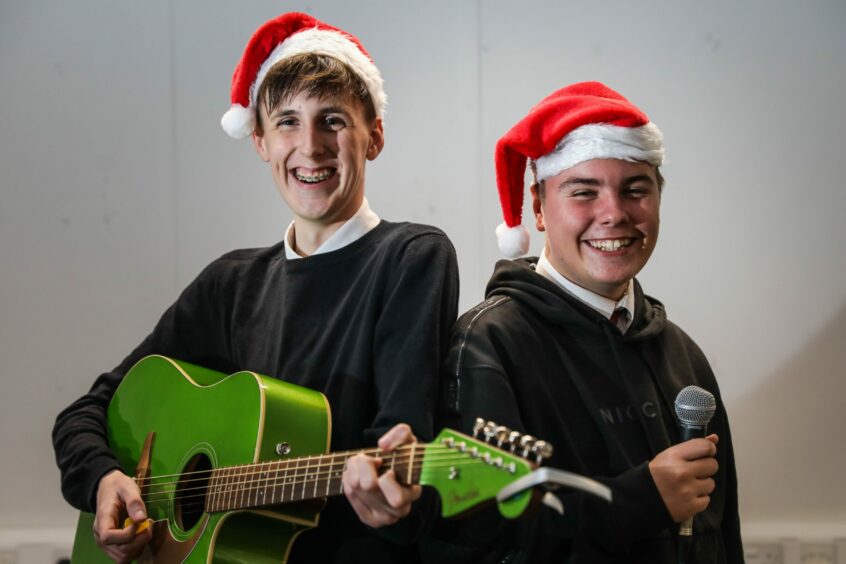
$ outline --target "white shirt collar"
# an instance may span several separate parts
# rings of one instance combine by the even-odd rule
[[[610,319],[615,309],[622,308],[626,310],[628,314],[625,319],[621,318],[618,322],[618,326],[624,334],[634,318],[635,306],[634,284],[633,279],[629,281],[626,293],[619,301],[615,301],[588,290],[574,283],[558,272],[548,260],[544,251],[539,258],[536,268],[537,273],[556,283],[568,293]]]
[[[342,248],[356,241],[378,225],[381,219],[370,209],[367,199],[363,198],[362,204],[355,214],[328,238],[315,250],[314,255],[331,252]],[[284,238],[285,253],[288,260],[304,258],[294,250],[294,222],[292,221],[286,230]]]

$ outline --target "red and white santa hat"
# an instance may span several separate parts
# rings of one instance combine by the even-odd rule
[[[257,29],[249,41],[233,75],[231,90],[231,106],[221,119],[222,128],[233,138],[244,138],[255,130],[255,100],[258,90],[271,67],[277,62],[302,53],[314,53],[332,56],[345,64],[364,82],[372,99],[377,116],[384,117],[386,97],[380,72],[363,46],[355,36],[302,13],[286,13],[267,22]]]
[[[582,162],[594,159],[607,158],[646,162],[656,166],[663,162],[664,152],[662,133],[645,114],[618,93],[598,82],[582,82],[565,87],[546,97],[497,142],[495,153],[496,178],[504,220],[496,229],[499,247],[504,256],[515,257],[526,255],[529,245],[529,231],[521,224],[525,171],[527,158],[533,162],[536,182],[540,182]]]

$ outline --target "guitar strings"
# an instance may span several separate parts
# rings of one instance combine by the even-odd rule
[[[295,477],[302,475],[318,476],[322,474],[320,470],[329,467],[329,473],[336,471],[338,465],[342,470],[347,460],[317,461],[317,464],[311,464],[312,459],[304,457],[291,462],[308,461],[308,464],[281,464],[277,461],[273,461],[203,470],[181,474],[172,474],[140,479],[136,478],[136,482],[141,482],[141,488],[161,487],[173,484],[189,485],[193,482],[208,482],[213,476],[220,481],[233,479],[239,483],[248,483],[250,480],[242,480],[246,476],[255,477],[265,475],[257,480],[266,481],[271,473],[277,476],[282,473],[284,478],[291,474]],[[410,465],[412,470],[420,469],[427,465],[432,468],[448,465],[456,461],[464,461],[468,463],[475,463],[480,459],[468,453],[451,451],[433,454],[421,452],[415,454],[413,463],[410,459],[410,455],[403,454],[395,456],[387,455],[382,459],[390,459],[387,464],[383,462],[382,468],[389,469],[400,464],[402,470],[407,470]],[[164,477],[188,476],[199,476],[194,478],[162,481]]]
[[[343,493],[343,486],[340,480],[333,481],[329,479],[325,484],[321,484],[319,480],[308,480],[291,482],[282,486],[283,490],[273,490],[270,496],[265,496],[262,490],[267,491],[266,485],[260,483],[254,487],[238,489],[229,489],[217,493],[211,498],[204,493],[187,496],[180,496],[178,500],[183,509],[200,508],[208,512],[215,512],[245,508],[284,504],[337,495]],[[163,504],[168,506],[172,500],[168,497],[164,499],[147,500],[149,509]],[[313,488],[305,488],[305,484],[313,484]],[[300,485],[304,486],[301,490],[294,489]],[[280,494],[277,502],[276,493]],[[482,469],[477,466],[473,469]]]
[[[222,470],[226,468],[239,468],[264,464],[290,464],[299,461],[310,461],[317,459],[344,457],[345,460],[359,453],[382,458],[390,457],[394,455],[405,454],[400,452],[412,450],[412,445],[402,445],[393,451],[383,451],[377,448],[373,448],[360,450],[342,451],[333,453],[317,454],[291,459],[275,460],[244,464],[218,468],[218,470]],[[431,449],[438,449],[451,450],[455,452],[455,449],[436,443],[414,443],[414,450],[419,450],[420,452]],[[200,471],[158,475],[145,478],[145,480],[153,480],[185,476],[207,472],[207,470],[198,470]]]
[[[205,492],[214,488],[223,488],[226,492],[253,489],[253,484],[259,484],[259,487],[296,485],[338,476],[344,469],[344,464],[338,463],[292,467],[293,472],[282,470],[259,470],[247,472],[215,475],[216,483],[209,485],[213,473],[221,469],[201,471],[206,475],[189,480],[141,484],[142,495],[146,489],[146,495],[160,494],[168,495],[178,489],[183,492],[187,492],[199,490]],[[400,462],[400,468],[392,468],[396,471],[420,470],[424,468],[436,470],[467,465],[478,465],[480,461],[466,456],[455,456],[438,458],[427,457],[427,462],[419,460],[412,463]],[[184,487],[198,482],[199,486]],[[228,467],[236,469],[245,467]],[[176,483],[177,487],[169,487]]]
[[[212,512],[251,507],[256,507],[303,501],[323,497],[330,495],[331,478],[327,478],[325,493],[316,493],[324,490],[318,487],[318,480],[304,474],[296,477],[306,477],[306,480],[299,480],[281,484],[282,488],[291,487],[291,499],[284,501],[285,493],[284,489],[278,502],[273,501],[267,502],[265,498],[259,499],[258,494],[262,489],[266,490],[272,480],[275,487],[281,483],[270,478],[266,479],[253,480],[244,484],[251,484],[248,488],[241,487],[228,489],[216,493],[214,503],[222,498],[226,499],[223,507]],[[202,507],[205,511],[207,495],[205,488],[202,493],[179,497],[180,505],[183,509],[188,508],[192,509]],[[294,499],[295,486],[303,485],[313,483],[315,487],[307,494],[304,486],[299,499]],[[164,494],[166,498],[147,499],[148,504],[168,504],[171,498],[167,492],[157,492]],[[458,463],[462,466],[474,463],[472,460],[463,460]],[[436,470],[447,467],[454,468],[454,464],[436,466]],[[340,481],[338,481],[338,491],[335,495],[342,493],[343,489]],[[479,464],[474,464],[472,469],[483,469]],[[255,502],[249,499],[255,494]],[[271,496],[272,501],[276,496]],[[232,484],[239,486],[243,484]]]
[[[200,491],[195,494],[179,496],[180,501],[191,499],[204,500],[211,495],[218,498],[225,497],[231,499],[233,495],[243,501],[245,497],[249,500],[250,495],[268,487],[283,488],[282,496],[284,497],[284,488],[290,487],[292,497],[294,493],[294,487],[311,483],[315,485],[314,491],[319,489],[317,485],[318,481],[327,480],[326,488],[330,486],[333,474],[337,477],[339,469],[331,469],[327,471],[296,473],[292,476],[272,476],[254,478],[254,476],[261,473],[252,472],[253,479],[241,481],[221,482],[210,487],[206,486],[180,489],[184,492]],[[171,494],[177,489],[164,489],[157,487],[155,492],[149,490],[153,487],[145,485],[143,489],[149,489],[144,500],[149,503],[169,502]],[[427,467],[436,470],[471,465],[478,466],[479,460],[462,457],[454,457],[454,462],[429,463]],[[417,470],[423,468],[423,464],[413,463],[411,470]],[[177,482],[168,482],[156,486],[168,486]],[[243,473],[233,477],[240,478],[249,474]],[[305,466],[293,470],[306,470]],[[214,488],[223,488],[217,491],[209,491]],[[311,498],[324,496],[315,494]],[[314,466],[318,469],[327,465]],[[290,501],[300,501],[305,498],[298,499]]]
[[[290,469],[304,469],[338,463],[336,457],[343,457],[342,462],[355,455],[360,453],[385,459],[395,458],[403,456],[407,457],[411,454],[399,451],[412,451],[412,445],[403,445],[393,451],[387,452],[376,449],[370,449],[306,456],[298,458],[285,460],[274,460],[215,468],[215,472],[230,470],[236,471],[243,468],[251,468],[255,471],[266,471],[257,468],[264,465],[276,465]],[[421,444],[414,444],[414,457],[426,456],[435,459],[445,451],[459,458],[473,456],[469,449],[462,451],[436,443]],[[200,470],[196,471],[170,474],[163,474],[142,478],[134,478],[144,483],[156,484],[167,483],[159,481],[169,479],[171,483],[191,481],[182,479],[187,476],[207,474],[211,470]],[[505,456],[512,457],[519,457],[519,455],[502,451]],[[331,458],[332,462],[324,462],[326,458]],[[304,465],[298,465],[302,461],[307,463]],[[310,464],[317,460],[316,466]],[[441,453],[433,452],[441,449]]]

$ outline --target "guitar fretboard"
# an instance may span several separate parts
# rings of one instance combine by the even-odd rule
[[[210,512],[227,511],[308,500],[343,494],[342,477],[347,460],[360,452],[356,451],[336,453],[246,465],[219,468],[211,471],[205,498],[205,511]],[[383,458],[379,473],[393,469],[399,482],[403,484],[415,484],[419,482],[425,444],[407,445],[389,453],[374,450],[361,452]]]

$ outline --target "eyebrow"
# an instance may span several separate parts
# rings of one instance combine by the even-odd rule
[[[283,110],[277,109],[272,111],[269,115],[270,118],[288,116],[293,115],[297,115],[299,112],[293,109],[287,109]]]
[[[654,185],[657,183],[653,178],[648,175],[644,174],[640,174],[625,178],[623,184],[625,185],[629,185],[633,184],[637,182],[645,182]]]
[[[337,106],[329,106],[331,107],[322,108],[320,111],[321,114],[337,113],[346,116],[350,115],[348,111],[341,107]]]
[[[349,112],[340,107],[334,106],[329,106],[319,110],[320,115],[330,114],[334,113],[341,114],[345,116],[350,116]],[[270,113],[268,117],[281,117],[301,114],[298,110],[291,108],[281,110],[277,109]]]
[[[564,189],[574,185],[579,185],[600,186],[600,182],[598,179],[589,177],[572,177],[574,178],[569,178],[562,182],[558,187],[560,189]]]
[[[574,177],[565,180],[557,187],[560,189],[564,189],[576,185],[583,185],[596,187],[601,186],[602,183],[599,179],[591,177]],[[622,185],[629,186],[638,182],[646,182],[655,186],[656,182],[648,175],[644,174],[640,174],[627,177],[622,180]]]

